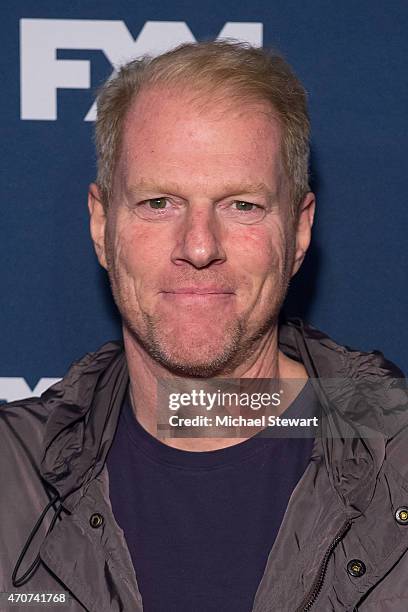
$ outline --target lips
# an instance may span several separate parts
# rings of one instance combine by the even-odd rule
[[[166,294],[181,295],[209,295],[213,294],[226,295],[235,293],[231,290],[226,288],[214,286],[199,286],[201,287],[193,286],[187,286],[174,289],[164,291],[162,292]]]
[[[199,306],[205,308],[209,307],[213,305],[221,306],[221,304],[230,305],[232,299],[235,298],[235,292],[229,288],[211,285],[212,286],[186,286],[174,288],[167,290],[161,292],[163,300],[171,304],[186,306]]]

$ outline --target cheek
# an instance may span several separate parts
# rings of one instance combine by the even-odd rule
[[[263,226],[258,226],[246,227],[239,231],[235,232],[231,236],[231,251],[233,259],[240,262],[240,268],[251,273],[252,276],[263,278],[273,272],[282,272],[284,266],[285,254],[285,248],[284,233],[279,224],[272,228]]]
[[[108,263],[110,268],[122,286],[131,282],[132,285],[136,286],[143,281],[143,276],[149,276],[156,264],[157,252],[155,252],[154,245],[147,229],[141,228],[136,225],[131,223],[127,218],[119,219],[108,227],[106,244],[108,257]]]

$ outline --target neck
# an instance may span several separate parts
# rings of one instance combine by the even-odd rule
[[[130,378],[130,392],[133,410],[138,421],[151,435],[158,437],[157,428],[158,381],[165,379],[180,379],[150,356],[125,326],[123,332],[125,350]],[[278,414],[284,411],[289,404],[293,401],[307,380],[308,376],[303,365],[298,362],[287,357],[278,347],[278,329],[274,326],[262,339],[248,361],[227,374],[219,373],[216,378],[281,379],[294,379],[301,383],[290,387],[284,402],[279,407]],[[185,438],[178,438],[168,437],[159,439],[164,443],[178,449],[193,451],[215,450],[234,445],[247,439],[247,437],[225,437],[207,438],[203,437]]]

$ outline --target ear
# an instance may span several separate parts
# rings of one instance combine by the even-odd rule
[[[315,197],[312,192],[308,192],[299,208],[298,219],[296,229],[296,248],[291,277],[295,275],[299,269],[303,261],[311,240],[311,229],[313,224],[315,209]]]
[[[88,198],[88,206],[90,217],[90,231],[98,259],[101,266],[107,269],[107,265],[105,249],[106,212],[103,206],[98,186],[94,183],[89,185]]]

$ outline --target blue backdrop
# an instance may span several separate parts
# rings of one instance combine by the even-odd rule
[[[294,67],[308,90],[313,132],[312,181],[319,200],[312,247],[303,268],[292,285],[286,308],[290,314],[299,314],[343,343],[367,350],[378,348],[407,371],[408,362],[406,317],[408,304],[406,240],[408,221],[406,178],[408,174],[407,134],[408,82],[408,2],[356,0],[346,2],[286,0],[199,2],[151,0],[147,3],[124,0],[74,1],[35,0],[4,3],[0,25],[3,67],[1,110],[2,135],[1,228],[0,244],[1,278],[1,315],[0,399],[12,399],[39,392],[55,378],[62,376],[70,362],[121,333],[104,272],[99,269],[88,234],[87,186],[96,174],[91,132],[95,88],[111,73],[113,64],[148,51],[159,52],[186,40],[233,36],[280,49]]]

